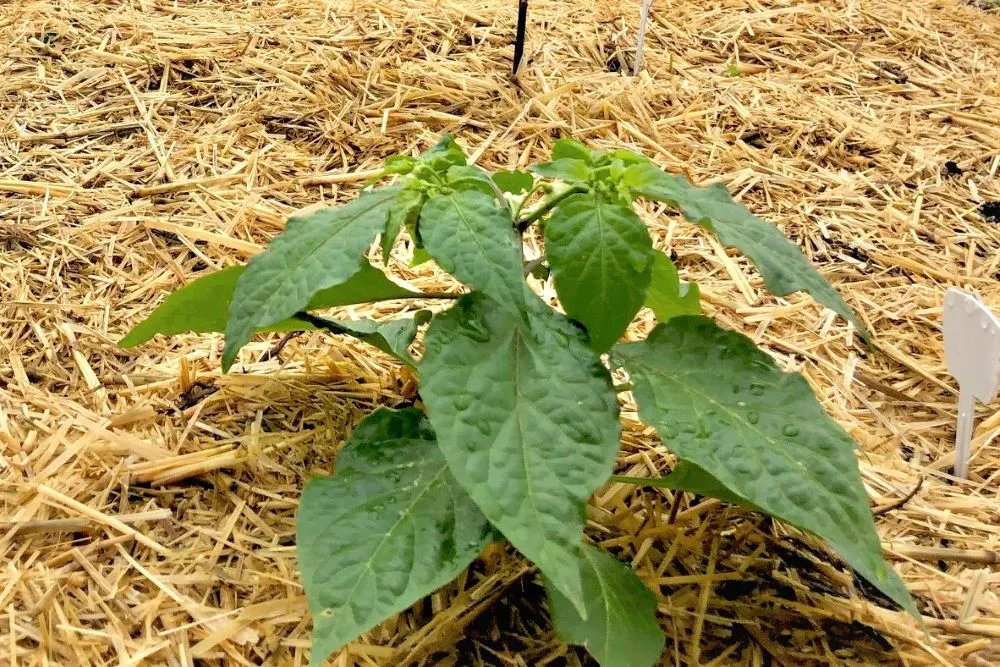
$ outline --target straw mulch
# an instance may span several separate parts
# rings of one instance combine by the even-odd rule
[[[306,477],[331,470],[338,445],[366,410],[413,397],[413,382],[388,360],[355,343],[306,334],[269,356],[275,338],[250,344],[236,373],[219,375],[220,336],[180,336],[122,352],[114,343],[169,291],[210,270],[246,260],[280,230],[288,213],[309,205],[347,201],[386,156],[425,148],[441,132],[451,130],[485,168],[512,168],[544,157],[553,139],[567,134],[601,147],[628,145],[704,184],[717,179],[800,244],[876,332],[878,351],[865,352],[844,323],[806,298],[771,299],[750,265],[656,206],[644,211],[660,247],[672,247],[685,278],[701,281],[709,314],[755,338],[787,368],[805,373],[828,410],[862,443],[861,464],[885,546],[927,616],[927,634],[847,571],[819,542],[758,515],[706,499],[610,484],[595,495],[588,535],[632,564],[657,595],[667,642],[664,665],[986,665],[1000,662],[997,531],[1000,415],[981,405],[970,482],[950,478],[956,390],[943,364],[940,321],[943,290],[952,285],[970,289],[1000,310],[1000,233],[979,207],[1000,197],[1000,17],[987,5],[948,0],[790,2],[781,0],[661,1],[655,2],[642,75],[629,77],[639,3],[573,3],[532,0],[527,61],[517,82],[508,77],[516,3],[479,0],[321,2],[9,0],[0,7],[0,341],[0,554],[0,663],[24,665],[302,665],[308,658],[310,625],[295,561],[294,513]],[[590,659],[553,637],[534,570],[510,550],[495,549],[456,582],[368,634],[331,661],[335,665],[581,665]],[[652,476],[668,471],[673,461],[627,403],[621,472]],[[404,269],[410,249],[401,245],[392,267],[416,286],[440,289],[443,275]],[[348,314],[384,316],[399,308],[391,304]]]

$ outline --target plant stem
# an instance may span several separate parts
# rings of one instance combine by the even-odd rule
[[[544,254],[535,259],[528,262],[524,265],[524,275],[527,276],[531,274],[534,270],[543,264],[547,261],[547,256]]]
[[[432,292],[425,292],[413,296],[401,297],[403,299],[425,299],[456,300],[465,294],[462,293]]]
[[[528,214],[526,218],[519,220],[517,224],[518,231],[522,233],[533,223],[537,221],[566,198],[574,194],[586,192],[586,187],[581,185],[574,185],[542,202],[541,204]]]

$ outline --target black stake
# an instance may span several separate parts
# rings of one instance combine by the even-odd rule
[[[518,19],[514,49],[513,64],[512,74],[516,76],[523,56],[525,36],[528,5],[528,0],[519,0]]]

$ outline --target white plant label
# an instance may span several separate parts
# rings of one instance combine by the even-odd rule
[[[1000,385],[1000,320],[975,296],[951,287],[945,295],[943,314],[943,325],[946,363],[949,371],[959,383],[958,420],[956,438],[955,476],[963,479],[967,478],[974,421],[975,399],[988,404],[995,399]]]

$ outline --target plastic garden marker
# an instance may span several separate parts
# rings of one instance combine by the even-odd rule
[[[636,51],[633,70],[633,75],[637,76],[640,69],[645,36],[647,27],[650,8],[653,0],[643,0]]]
[[[949,371],[959,383],[959,398],[954,475],[962,479],[967,478],[976,398],[988,404],[994,400],[1000,387],[1000,320],[980,301],[975,296],[951,287],[946,294],[944,303],[943,324],[946,362]]]

